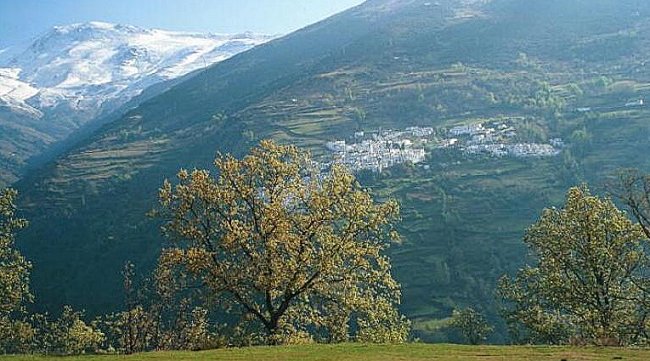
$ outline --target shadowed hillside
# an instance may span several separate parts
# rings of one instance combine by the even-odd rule
[[[402,243],[392,248],[394,271],[404,290],[403,310],[414,320],[418,336],[431,340],[446,340],[450,337],[437,329],[455,306],[475,305],[497,320],[492,298],[495,282],[504,273],[519,268],[524,251],[520,239],[526,226],[533,222],[543,207],[559,203],[567,187],[583,181],[598,185],[616,168],[634,166],[647,171],[650,131],[647,107],[635,102],[650,96],[650,75],[646,67],[650,44],[650,3],[632,0],[572,0],[535,2],[520,0],[469,1],[445,0],[431,2],[375,0],[237,56],[197,74],[100,129],[42,169],[35,170],[19,184],[31,225],[21,238],[25,253],[35,264],[33,280],[40,307],[48,308],[70,303],[93,312],[105,312],[121,305],[119,270],[125,260],[132,260],[146,268],[152,264],[162,244],[156,222],[144,216],[155,204],[158,186],[180,168],[208,167],[217,151],[242,154],[260,139],[271,138],[309,148],[326,162],[331,156],[324,144],[341,138],[353,143],[355,132],[373,133],[416,126],[434,128],[425,146],[427,160],[415,165],[408,162],[384,170],[381,174],[361,170],[359,179],[381,197],[395,197],[403,204]],[[559,154],[546,157],[495,156],[488,152],[470,152],[468,147],[443,147],[452,127],[478,125],[512,128],[512,144],[547,144],[553,139],[562,139]]]

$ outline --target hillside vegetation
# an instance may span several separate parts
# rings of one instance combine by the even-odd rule
[[[455,338],[439,330],[456,307],[478,306],[498,328],[492,341],[503,341],[506,335],[493,304],[496,279],[519,268],[525,255],[522,234],[546,206],[560,204],[567,187],[586,181],[598,188],[616,169],[627,166],[649,171],[650,108],[633,103],[650,95],[650,75],[645,67],[650,49],[650,3],[628,0],[557,0],[534,2],[519,0],[470,1],[446,0],[434,2],[372,0],[354,9],[220,63],[148,101],[68,150],[63,156],[17,183],[32,226],[20,236],[25,255],[34,261],[34,289],[42,309],[54,310],[67,303],[96,314],[119,308],[120,268],[127,258],[146,268],[154,263],[160,247],[158,224],[144,215],[154,206],[158,186],[180,168],[206,168],[218,151],[242,154],[261,139],[269,138],[309,148],[316,157],[327,157],[326,141],[352,138],[355,131],[376,132],[382,129],[404,129],[411,126],[432,127],[436,131],[424,163],[414,166],[407,163],[376,173],[361,171],[358,178],[379,198],[396,197],[402,205],[401,244],[390,250],[395,277],[403,286],[402,311],[413,320],[418,338],[440,342]],[[453,126],[505,122],[516,129],[518,143],[546,143],[560,137],[566,144],[559,155],[548,157],[495,157],[436,147]]]

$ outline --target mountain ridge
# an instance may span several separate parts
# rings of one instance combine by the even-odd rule
[[[650,5],[632,0],[549,1],[523,22],[517,14],[529,4],[524,0],[391,2],[387,0],[370,2],[201,71],[138,105],[92,134],[45,167],[34,171],[18,184],[22,194],[21,203],[33,225],[20,236],[27,256],[34,258],[34,289],[45,297],[44,309],[69,302],[93,312],[119,307],[119,268],[126,259],[138,261],[145,270],[152,265],[162,244],[157,221],[143,217],[155,205],[156,189],[179,169],[208,168],[217,150],[242,155],[261,139],[269,138],[307,148],[320,160],[332,156],[325,143],[340,140],[354,143],[358,133],[377,134],[389,130],[400,132],[414,126],[433,129],[425,147],[426,159],[414,165],[405,162],[378,173],[358,171],[358,179],[379,198],[397,198],[403,205],[402,243],[392,248],[393,269],[404,290],[403,310],[413,319],[418,338],[448,342],[452,338],[437,327],[456,307],[472,306],[485,312],[500,331],[493,341],[505,342],[505,326],[500,323],[492,294],[497,278],[522,266],[526,256],[520,237],[544,207],[561,204],[566,188],[584,181],[599,185],[620,166],[650,169],[649,160],[638,154],[648,154],[650,112],[637,101],[650,96],[650,75],[646,69],[648,33]],[[469,142],[481,147],[492,131],[511,134],[511,145],[560,144],[561,151],[550,156],[525,158],[484,152],[472,153]],[[475,140],[471,135],[453,135],[455,129],[485,129]],[[382,12],[385,6],[395,5],[394,11]]]
[[[6,99],[5,111],[33,108],[42,113],[42,123],[34,126],[29,120],[16,116],[11,117],[28,133],[34,131],[52,137],[53,142],[64,140],[67,136],[93,119],[115,111],[153,85],[169,81],[202,69],[269,40],[275,36],[250,33],[233,34],[206,34],[186,32],[177,32],[101,22],[87,22],[54,27],[37,38],[22,50],[12,49],[10,54],[3,54],[0,64],[0,95]],[[0,176],[0,183],[8,183],[17,179],[30,158],[41,155],[52,142],[47,142],[37,150],[31,148],[29,134],[20,134],[19,140],[0,138],[0,165],[9,174]],[[15,127],[4,118],[0,118],[3,127]]]

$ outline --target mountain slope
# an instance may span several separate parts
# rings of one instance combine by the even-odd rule
[[[8,165],[3,168],[0,184],[13,183],[20,175],[28,159],[45,151],[52,143],[63,139],[92,119],[114,111],[152,85],[172,80],[225,59],[271,39],[271,37],[249,33],[232,35],[197,34],[144,29],[131,26],[94,22],[55,27],[21,51],[11,49],[14,56],[3,56],[0,62],[0,97],[7,99],[4,108],[8,111],[14,110],[20,114],[20,108],[32,107],[43,113],[38,125],[16,114],[9,119],[0,117],[3,128],[23,128],[19,138],[5,139],[7,132],[1,132],[0,142],[14,144],[12,148],[0,147],[0,159]],[[31,138],[31,132],[44,133],[46,137]],[[30,143],[39,143],[33,148]]]
[[[586,180],[598,186],[616,168],[634,166],[650,171],[649,150],[650,128],[648,111],[641,101],[650,95],[650,77],[644,63],[650,54],[650,4],[631,0],[553,0],[537,3],[521,0],[468,1],[450,0],[432,2],[373,0],[332,18],[219,63],[128,112],[19,184],[32,226],[21,236],[27,256],[35,261],[34,286],[45,308],[71,303],[97,313],[119,306],[119,268],[126,259],[134,260],[146,267],[153,263],[161,244],[156,222],[143,215],[154,206],[157,187],[180,168],[208,167],[216,151],[243,153],[260,139],[268,137],[310,148],[315,156],[327,163],[333,156],[325,144],[340,139],[354,144],[360,131],[385,139],[407,132],[429,134],[410,138],[428,154],[415,165],[405,161],[378,174],[360,170],[358,177],[380,197],[395,197],[402,202],[404,243],[392,249],[395,274],[404,287],[404,311],[415,320],[418,336],[432,340],[447,340],[449,336],[437,330],[437,320],[448,317],[454,307],[471,305],[485,310],[494,322],[498,320],[492,294],[498,277],[520,266],[526,254],[520,240],[524,230],[546,206],[559,204],[567,187]],[[502,327],[495,340],[504,340]]]

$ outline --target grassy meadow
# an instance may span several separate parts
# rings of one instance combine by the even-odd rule
[[[66,357],[66,361],[82,360],[87,361],[108,361],[112,360],[145,361],[171,360],[184,361],[236,361],[386,361],[436,360],[441,361],[505,360],[576,361],[624,360],[635,361],[650,361],[650,349],[614,348],[589,348],[532,346],[471,346],[440,344],[373,345],[357,344],[342,344],[340,345],[309,345],[278,347],[257,347],[196,352],[170,352],[148,353],[125,356],[101,355]],[[0,361],[31,361],[60,360],[60,357],[30,356],[0,356]]]

